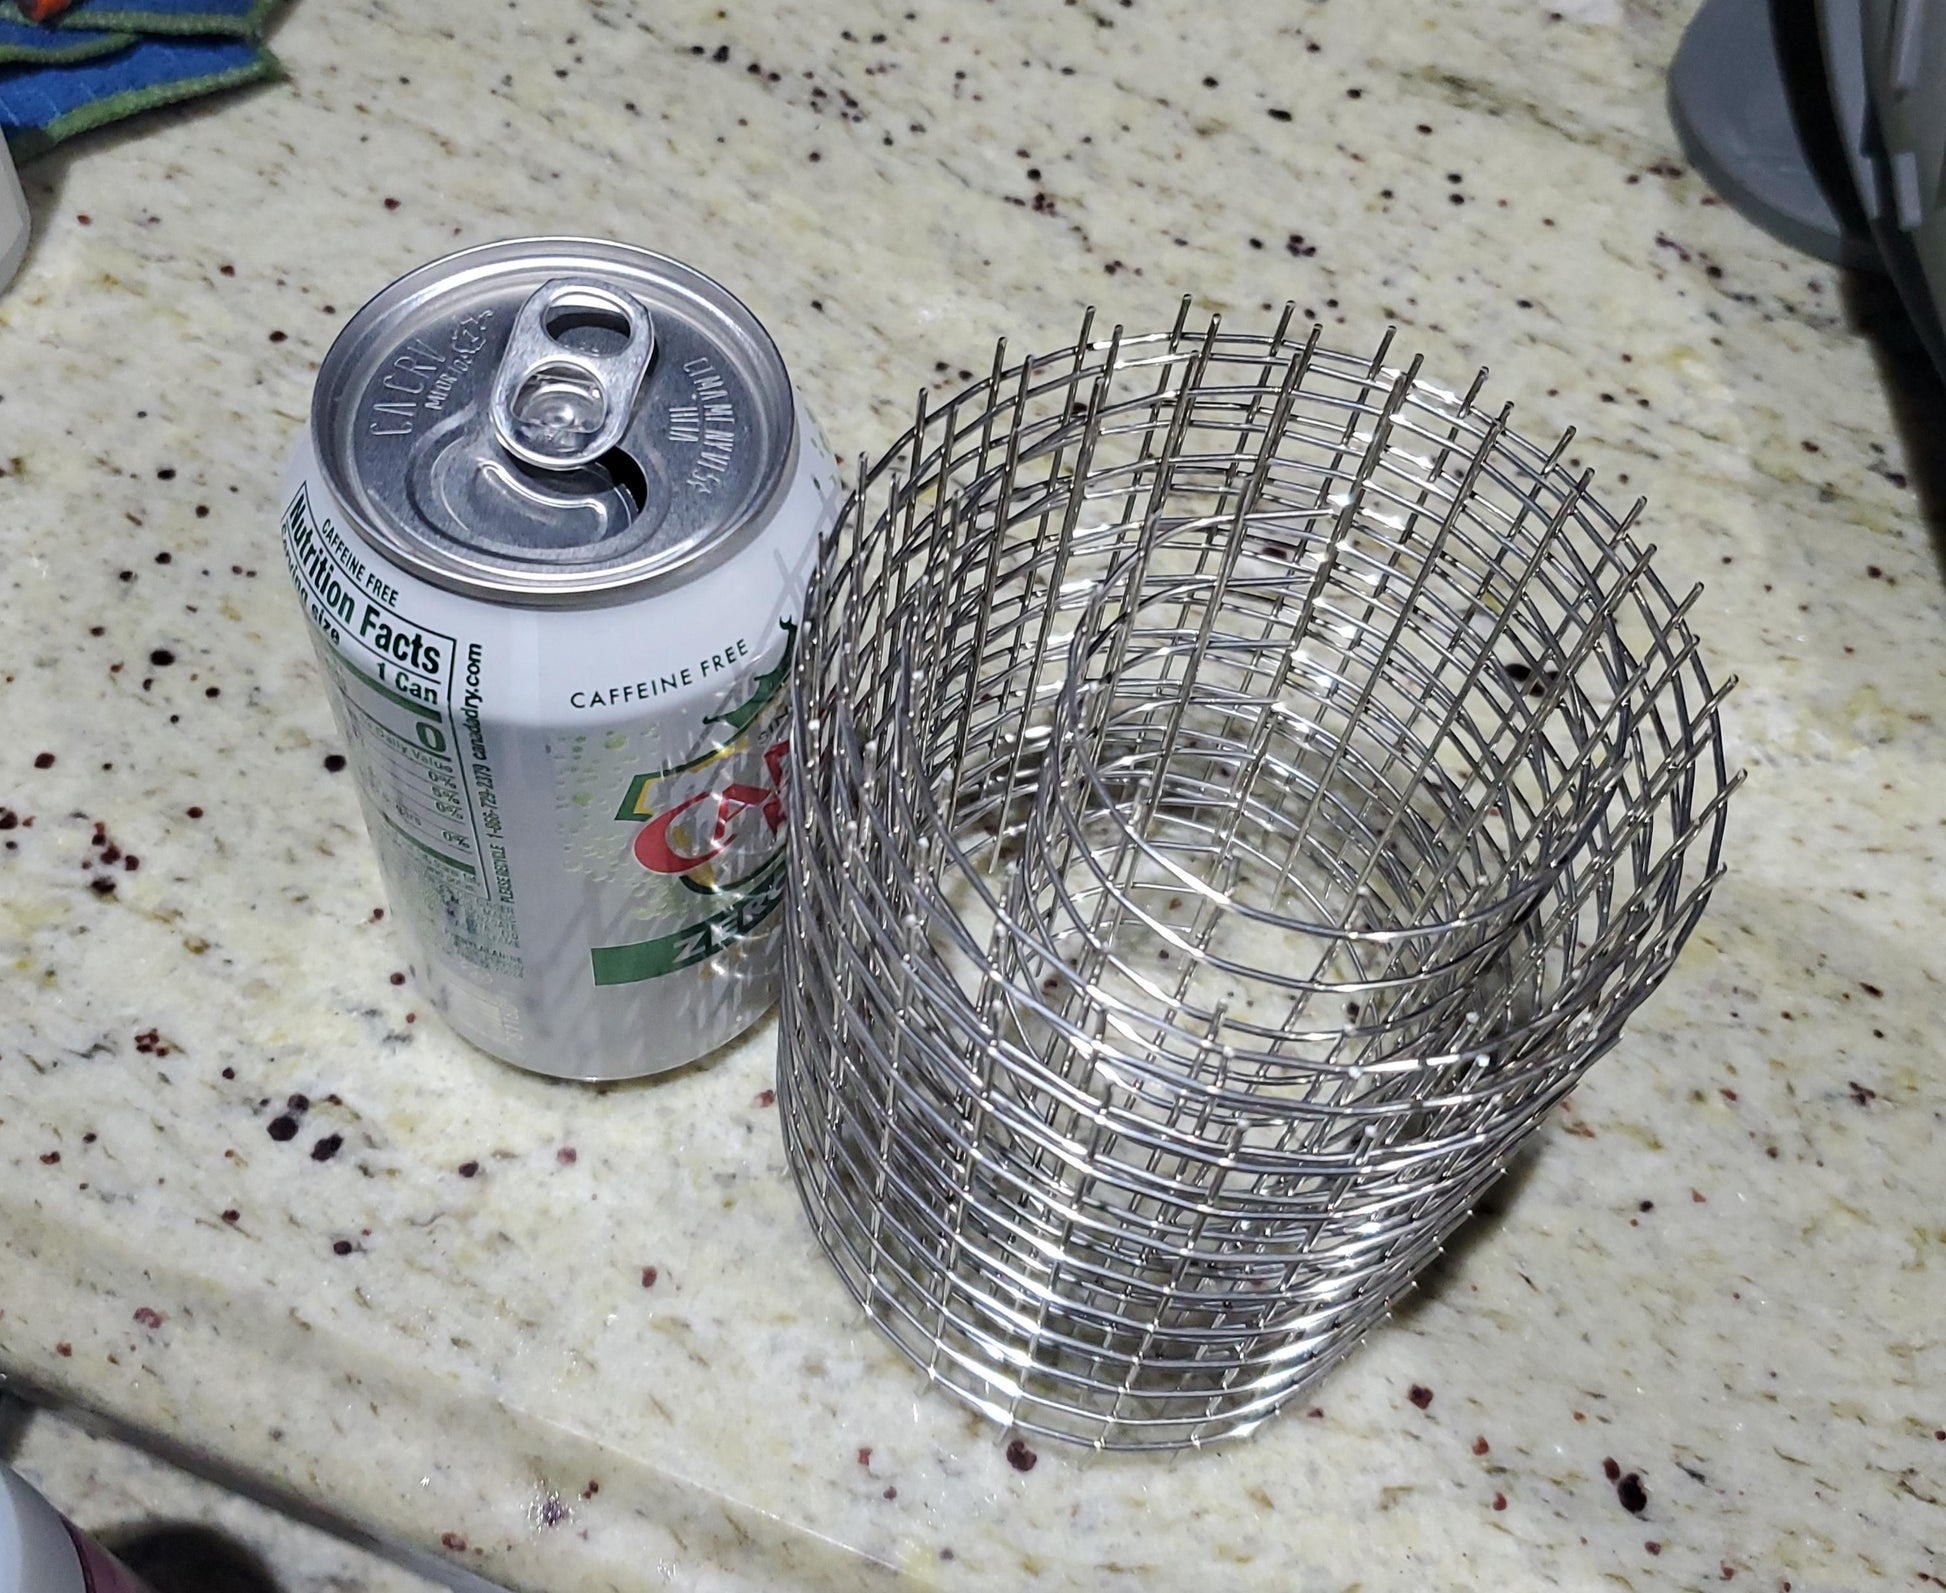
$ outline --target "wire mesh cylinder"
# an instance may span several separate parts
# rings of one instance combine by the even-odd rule
[[[1205,329],[1096,340],[1009,367],[1004,357],[868,471],[820,565],[799,644],[780,1098],[791,1165],[818,1238],[863,1307],[928,1374],[1000,1422],[1107,1447],[1171,1447],[1245,1432],[1314,1379],[1384,1314],[1546,1111],[1605,1049],[1675,956],[1715,880],[1728,789],[1717,706],[1684,616],[1629,533],[1560,464],[1487,411],[1387,362],[1292,339],[1289,313],[1268,337]]]

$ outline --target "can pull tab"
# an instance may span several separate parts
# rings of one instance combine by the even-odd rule
[[[516,316],[492,386],[489,406],[492,425],[502,446],[525,463],[547,470],[568,470],[591,463],[614,447],[625,431],[655,348],[654,330],[647,310],[632,296],[593,279],[565,277],[548,280],[527,299]]]

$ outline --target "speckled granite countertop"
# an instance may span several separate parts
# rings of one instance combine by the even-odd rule
[[[1854,1588],[1946,1574],[1946,1303],[1938,1027],[1946,920],[1946,692],[1936,459],[1909,456],[1900,431],[1942,433],[1937,394],[1862,331],[1884,299],[1768,242],[1678,165],[1658,82],[1687,7],[1665,1],[996,4],[495,6],[303,0],[276,35],[287,83],[51,157],[24,173],[39,237],[0,315],[0,1358],[14,1377],[176,1439],[361,1526],[524,1589],[1673,1587]],[[692,259],[749,298],[841,449],[888,441],[917,386],[981,364],[1002,331],[1018,351],[1065,342],[1085,301],[1134,327],[1162,322],[1184,290],[1245,324],[1288,296],[1360,347],[1388,321],[1449,381],[1487,360],[1530,431],[1581,423],[1579,454],[1618,498],[1643,490],[1671,584],[1709,580],[1699,620],[1716,669],[1743,677],[1731,729],[1752,778],[1733,815],[1733,874],[1675,975],[1420,1294],[1302,1409],[1243,1446],[1164,1462],[1043,1451],[1029,1472],[1009,1466],[1004,1439],[920,1388],[851,1308],[806,1237],[768,1105],[773,1029],[666,1083],[590,1091],[517,1075],[451,1038],[407,983],[299,615],[277,563],[274,485],[321,353],[350,309],[397,272],[463,242],[551,229],[616,235]]]

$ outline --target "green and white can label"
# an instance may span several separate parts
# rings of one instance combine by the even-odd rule
[[[417,273],[387,292],[412,308],[387,320],[384,294],[346,330],[372,345],[322,372],[316,415],[286,474],[282,537],[397,918],[432,1001],[458,1032],[504,1060],[557,1076],[597,1080],[654,1073],[696,1059],[745,1029],[774,999],[789,735],[787,679],[803,593],[841,492],[828,446],[784,386],[765,394],[762,329],[737,349],[689,299],[652,291],[672,263],[624,250],[630,271],[613,271],[615,245],[530,245],[545,258],[522,270],[520,246],[497,245],[498,277],[472,251],[448,267],[473,287],[444,305]],[[558,474],[501,454],[480,413],[504,367],[521,304],[562,280],[608,282],[646,308],[656,341],[619,448]],[[716,528],[708,515],[716,491],[757,507]],[[715,313],[749,315],[712,284]],[[386,479],[367,481],[377,446]]]

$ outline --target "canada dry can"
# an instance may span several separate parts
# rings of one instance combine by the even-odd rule
[[[535,1071],[587,1080],[643,1075],[688,1063],[739,1033],[772,1003],[778,964],[789,667],[804,588],[840,492],[828,445],[794,399],[782,358],[756,318],[717,283],[679,262],[606,241],[520,240],[473,249],[423,267],[390,286],[350,321],[321,366],[309,425],[286,477],[282,533],[394,908],[432,1001],[456,1030],[489,1052]]]

